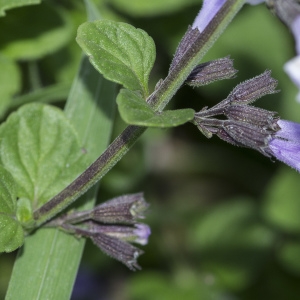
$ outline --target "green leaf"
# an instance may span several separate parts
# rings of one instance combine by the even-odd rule
[[[12,102],[10,103],[9,108],[11,110],[19,108],[22,105],[33,102],[48,103],[53,103],[61,101],[66,99],[68,96],[69,90],[70,92],[71,84],[69,83],[58,83],[60,84],[56,84],[37,89],[27,94],[14,98]]]
[[[1,157],[2,163],[7,170],[11,172],[17,184],[17,196],[27,198],[31,200],[34,208],[39,207],[60,191],[76,177],[87,165],[84,154],[73,128],[61,110],[47,105],[34,103],[22,106],[17,112],[13,113],[3,125],[0,135],[1,141]]]
[[[16,211],[16,196],[15,183],[13,178],[9,172],[2,167],[0,167],[0,252],[9,252],[13,251],[19,247],[23,244],[24,235],[23,230],[20,224],[14,218]]]
[[[61,48],[68,43],[72,36],[73,28],[71,21],[67,13],[61,9],[43,2],[42,5],[25,7],[11,11],[7,17],[0,19],[0,32],[1,52],[10,57],[16,59],[35,59],[40,58]],[[17,23],[21,26],[16,26]]]
[[[263,215],[267,221],[271,223],[285,231],[293,233],[300,233],[300,207],[299,194],[300,196],[299,174],[293,170],[288,168],[283,168],[274,178],[271,183],[270,183],[265,195],[263,205]]]
[[[128,24],[105,20],[100,21],[88,22],[81,25],[78,30],[77,42],[90,58],[90,60],[97,70],[103,74],[105,78],[121,84],[126,88],[136,91],[141,91],[145,99],[148,94],[148,79],[155,60],[155,45],[151,37],[144,31],[136,28]]]
[[[277,256],[281,264],[289,271],[294,274],[299,276],[300,274],[300,243],[298,242],[287,242],[282,245],[279,249]]]
[[[24,240],[24,233],[22,227],[19,222],[10,216],[6,215],[0,213],[0,252],[11,252],[17,249],[18,248],[23,244]]]
[[[0,55],[0,80],[1,84],[0,95],[0,117],[2,117],[5,112],[11,101],[12,96],[20,90],[21,84],[21,78],[19,70],[17,64],[12,60],[2,55]]]
[[[130,0],[132,1],[124,0],[111,0],[111,3],[120,10],[121,10],[131,15],[136,16],[150,16],[163,14],[170,13],[183,9],[185,7],[190,6],[193,4],[201,4],[200,0],[155,0],[150,1]]]
[[[0,0],[0,16],[5,16],[5,10],[11,9],[13,8],[27,5],[38,4],[42,1],[40,0]]]
[[[191,227],[190,238],[190,244],[194,251],[201,254],[201,266],[205,271],[213,274],[220,285],[230,289],[239,290],[248,286],[259,272],[271,250],[275,238],[273,232],[262,224],[257,221],[256,208],[252,200],[240,198],[233,201],[229,201],[217,206],[203,217],[198,220],[195,225]]]
[[[83,240],[74,238],[74,236],[66,234],[58,230],[54,229],[41,228],[34,233],[26,238],[24,247],[19,250],[16,262],[15,262],[12,275],[5,300],[12,300],[17,299],[28,300],[37,299],[35,300],[54,299],[67,300],[71,298],[70,295],[74,282],[68,278],[70,272],[76,272],[78,267],[78,261],[74,259],[73,252],[77,253],[77,249],[79,246],[82,250]]]
[[[16,189],[14,180],[11,174],[1,166],[0,167],[0,212],[1,214],[6,213],[4,214],[14,215],[16,211]]]
[[[37,299],[70,299],[72,290],[84,247],[85,239],[78,239],[61,231],[52,229],[40,229],[34,235],[30,236],[26,239],[26,246],[20,254],[15,264],[6,299],[22,299],[26,300]],[[116,88],[115,84],[106,80],[95,70],[86,57],[83,57],[81,64],[72,86],[65,109],[65,113],[72,123],[76,130],[80,140],[88,152],[88,158],[91,162],[97,158],[105,149],[109,142],[113,125],[115,109],[115,92]],[[76,209],[91,209],[96,198],[97,190],[97,185],[82,196],[76,203]],[[96,17],[98,12],[95,10],[90,1],[86,0],[85,2],[89,11]],[[24,274],[29,274],[31,275],[24,278]],[[39,253],[38,257],[35,253]]]
[[[151,107],[147,104],[145,100],[138,95],[138,94],[126,89],[122,89],[119,94],[117,98],[117,102],[120,114],[122,118],[125,122],[129,124],[142,126],[153,127],[158,127],[162,128],[173,127],[181,125],[193,119],[195,113],[193,109],[184,109],[169,111],[164,111],[160,113],[154,112]]]

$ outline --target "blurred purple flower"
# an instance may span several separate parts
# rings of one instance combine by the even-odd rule
[[[294,20],[290,26],[295,39],[297,56],[290,60],[284,65],[284,69],[296,86],[300,89],[300,15],[294,19]],[[296,99],[299,103],[300,101],[300,92],[299,92]]]
[[[141,245],[145,245],[148,243],[148,239],[151,233],[151,230],[149,226],[145,224],[137,223],[139,224],[135,224],[136,230],[135,228],[133,232],[136,236],[135,242],[141,244]]]
[[[291,30],[295,40],[296,56],[287,62],[284,66],[285,71],[293,82],[298,88],[300,90],[300,10],[300,6],[298,2],[294,0],[286,0],[284,1],[279,1],[275,2],[267,1],[266,0],[267,4],[270,4],[275,7],[271,7],[277,15]],[[259,0],[248,0],[247,3],[254,5],[263,2]],[[296,98],[299,103],[300,101],[300,92],[299,90]]]
[[[282,128],[276,132],[275,136],[269,143],[269,149],[271,150],[271,154],[279,160],[290,166],[300,172],[300,124],[289,121],[280,120],[276,123]]]

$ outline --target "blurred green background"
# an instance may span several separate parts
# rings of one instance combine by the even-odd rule
[[[128,271],[126,267],[104,255],[93,244],[87,244],[72,299],[146,300],[167,299],[250,299],[300,299],[300,174],[279,162],[273,161],[252,150],[234,147],[215,138],[208,140],[202,136],[195,126],[188,124],[171,130],[149,129],[134,147],[102,181],[98,202],[123,194],[144,191],[146,199],[151,205],[146,221],[153,229],[148,245],[144,247],[145,254],[138,260],[144,270],[136,272]],[[53,1],[6,11],[6,16],[0,18],[0,115],[3,121],[8,113],[23,103],[37,100],[63,106],[81,57],[81,50],[75,41],[77,27],[86,20],[84,2],[71,0]],[[259,99],[255,105],[279,112],[282,118],[300,122],[300,104],[295,101],[297,91],[283,70],[284,63],[295,55],[293,38],[287,28],[262,5],[254,6],[246,5],[205,57],[204,61],[230,55],[239,71],[235,79],[218,82],[201,88],[182,87],[171,103],[171,107],[200,109],[205,106],[211,106],[224,99],[238,83],[271,68],[273,77],[279,80],[280,93]],[[152,89],[158,80],[166,76],[174,52],[188,25],[192,23],[201,6],[201,0],[109,0],[94,1],[103,17],[126,22],[143,29],[155,40],[157,51],[157,60],[151,76]],[[0,255],[0,299],[4,298],[16,253]],[[114,136],[121,132],[125,125],[117,116],[114,132]]]

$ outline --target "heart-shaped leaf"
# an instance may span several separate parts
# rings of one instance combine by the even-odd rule
[[[15,250],[18,248],[23,244],[24,240],[24,233],[22,227],[19,222],[10,216],[6,215],[0,213],[0,253],[3,252],[10,252]]]
[[[117,101],[120,114],[122,118],[125,122],[129,124],[142,126],[153,127],[158,127],[162,128],[173,127],[181,125],[193,119],[195,113],[193,109],[184,109],[168,111],[164,111],[160,113],[154,112],[151,107],[147,104],[145,100],[136,93],[126,89],[122,89],[117,97]]]
[[[147,33],[128,24],[106,20],[98,20],[100,21],[88,22],[81,25],[78,30],[77,42],[89,57],[91,62],[99,72],[101,72],[107,79],[121,84],[128,89],[136,91],[137,90],[141,91],[145,99],[148,94],[148,79],[155,60],[155,45],[152,39]]]
[[[10,252],[18,248],[23,244],[24,236],[23,230],[19,222],[15,219],[16,207],[16,189],[14,180],[10,173],[2,167],[0,167],[0,252]]]
[[[37,103],[25,105],[20,108],[17,112],[13,113],[1,127],[0,137],[1,141],[1,160],[3,165],[12,175],[17,185],[17,195],[19,198],[24,197],[31,200],[33,209],[39,207],[69,184],[87,165],[85,161],[86,156],[78,141],[77,136],[69,122],[62,111],[57,108]]]

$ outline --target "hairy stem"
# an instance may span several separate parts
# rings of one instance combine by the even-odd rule
[[[36,221],[36,228],[60,212],[72,203],[103,177],[127,152],[131,147],[144,132],[147,128],[146,127],[128,126],[110,145],[100,157],[86,170],[67,187],[48,202],[34,212],[34,218]],[[221,34],[242,6],[245,0],[228,0],[219,11],[204,30],[198,37],[175,67],[170,72],[163,82],[147,100],[150,105],[157,111],[162,111],[177,91],[182,85],[195,66],[199,63],[203,56]]]

